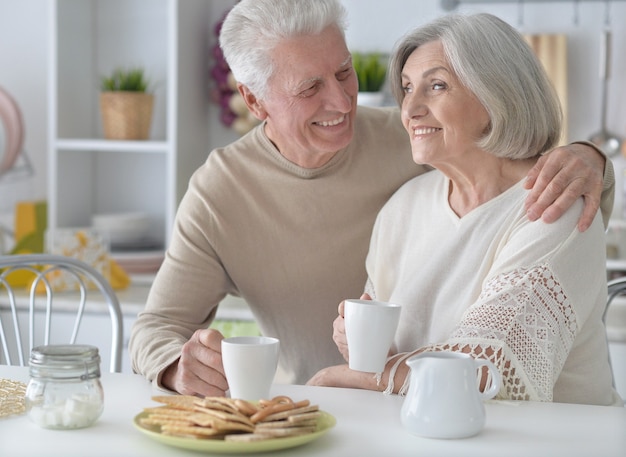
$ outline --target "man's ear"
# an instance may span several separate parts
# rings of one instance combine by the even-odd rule
[[[249,89],[248,87],[238,82],[237,88],[245,103],[251,113],[258,119],[262,121],[267,118],[267,113],[261,102],[257,98]]]

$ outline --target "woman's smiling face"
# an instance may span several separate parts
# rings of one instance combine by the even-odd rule
[[[478,100],[460,81],[448,63],[440,41],[432,41],[417,47],[408,58],[402,70],[402,86],[404,93],[402,104],[402,122],[409,135],[412,148],[413,158],[416,163],[425,163],[438,167],[438,163],[445,164],[463,157],[468,150],[477,150],[476,141],[483,137],[489,125],[489,114]]]

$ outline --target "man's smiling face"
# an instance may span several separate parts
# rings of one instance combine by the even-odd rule
[[[258,102],[265,114],[267,135],[285,157],[298,165],[308,168],[316,168],[326,163],[341,149],[346,147],[353,138],[358,88],[358,82],[344,38],[336,27],[331,26],[318,35],[297,37],[283,41],[272,52],[274,63],[274,75],[268,83],[269,89],[265,98]]]

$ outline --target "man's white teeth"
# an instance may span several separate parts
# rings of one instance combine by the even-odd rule
[[[317,124],[325,127],[328,126],[334,126],[339,124],[344,121],[345,117],[346,116],[341,116],[340,118],[330,121],[325,121],[317,122]]]
[[[420,135],[434,133],[441,129],[435,128],[417,128],[415,129],[414,130],[414,135]]]

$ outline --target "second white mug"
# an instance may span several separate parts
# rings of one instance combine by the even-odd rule
[[[399,321],[401,308],[399,305],[373,300],[365,300],[347,299],[344,303],[345,328],[349,354],[349,367],[353,370],[378,373],[383,371],[386,363],[388,353],[391,347]]]

